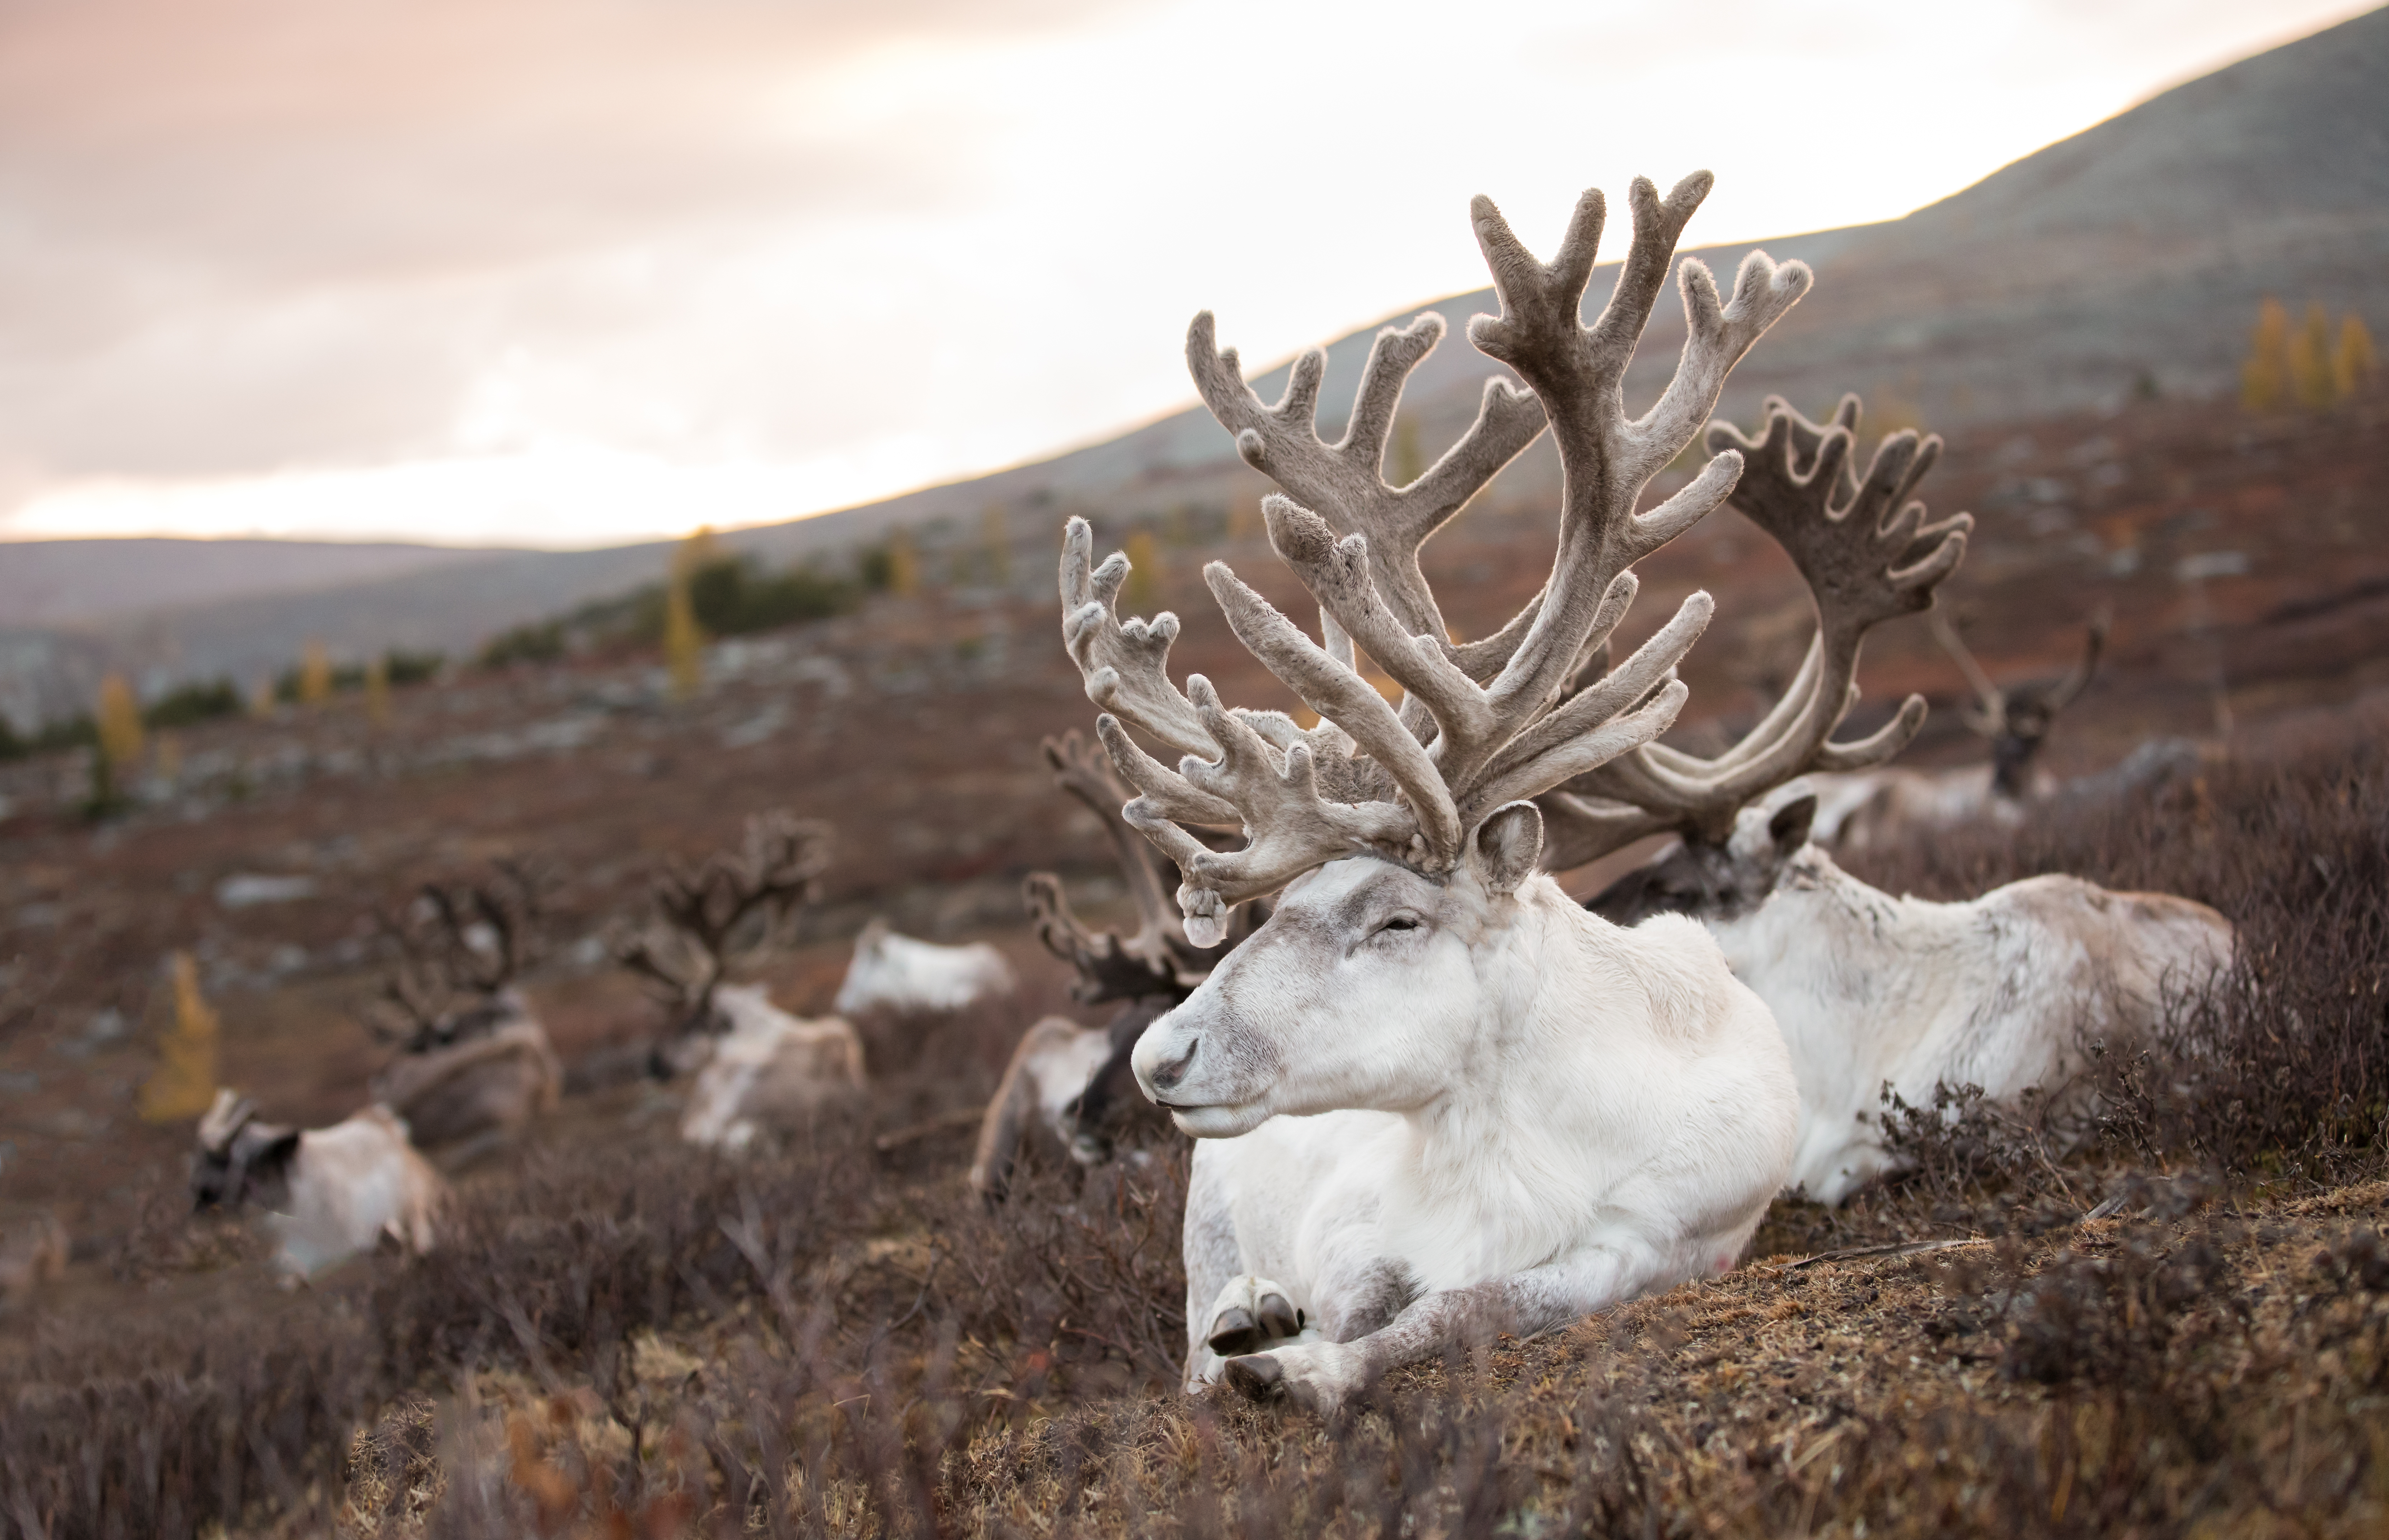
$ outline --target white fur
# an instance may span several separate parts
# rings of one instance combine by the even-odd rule
[[[1200,1142],[1194,1155],[1184,1236],[1191,1340],[1186,1389],[1199,1393],[1226,1367],[1207,1343],[1223,1289],[1246,1274],[1284,1291],[1321,1336],[1269,1347],[1285,1389],[1311,1406],[1336,1406],[1381,1370],[1477,1333],[1545,1331],[1621,1300],[1732,1266],[1791,1166],[1797,1096],[1781,1034],[1697,924],[1677,919],[1623,931],[1584,912],[1540,874],[1503,894],[1475,847],[1461,869],[1442,884],[1372,858],[1335,861],[1291,885],[1271,920],[1138,1042],[1138,1081]]]
[[[840,1018],[798,1019],[773,1005],[761,986],[719,986],[712,994],[714,1010],[732,1023],[696,1078],[682,1123],[683,1138],[693,1143],[736,1152],[748,1148],[768,1126],[798,1123],[825,1104],[859,1094],[865,1085],[861,1045],[851,1025]]]
[[[429,1251],[434,1243],[436,1218],[448,1198],[446,1184],[409,1142],[405,1124],[385,1107],[369,1106],[339,1124],[301,1134],[287,1172],[288,1196],[284,1209],[267,1214],[264,1225],[278,1242],[274,1266],[293,1279],[313,1276],[374,1246],[385,1233],[416,1254]]]
[[[1994,794],[1991,767],[1987,764],[1936,771],[1888,769],[1808,777],[1805,783],[1820,797],[1811,835],[1821,846],[1848,852],[1890,847],[1940,830],[1978,820],[1988,820],[2002,827],[2018,827],[2025,821],[2025,803]],[[2043,772],[2036,781],[2045,783],[2050,780]],[[2047,795],[2045,784],[2037,795]]]
[[[842,1015],[855,1015],[879,1006],[901,1012],[940,1012],[960,1010],[986,998],[1013,992],[1016,981],[1007,962],[995,948],[982,942],[962,947],[939,946],[894,934],[882,921],[874,920],[858,937],[855,951],[833,1008]]]
[[[2030,877],[1961,904],[1894,897],[1856,880],[1813,843],[1790,856],[1765,901],[1744,916],[1707,922],[1735,974],[1769,1005],[1790,1048],[1801,1091],[1800,1148],[1792,1180],[1821,1202],[1838,1203],[1888,1168],[1879,1118],[1886,1082],[1910,1105],[1929,1105],[1936,1083],[1977,1085],[1997,1100],[2034,1087],[2051,1091],[2080,1068],[2083,1043],[2144,1033],[2158,1018],[2165,1000],[2204,987],[2231,961],[2231,926],[2208,907],[2168,896],[2111,892],[2066,875]],[[1783,793],[1740,814],[1729,850],[1737,865],[1767,860],[1768,821]]]

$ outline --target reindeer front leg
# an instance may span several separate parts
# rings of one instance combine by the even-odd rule
[[[1384,1373],[1399,1366],[1436,1356],[1450,1348],[1489,1341],[1500,1332],[1527,1337],[1551,1331],[1641,1292],[1668,1276],[1663,1258],[1646,1246],[1629,1245],[1589,1250],[1572,1258],[1485,1283],[1432,1292],[1416,1299],[1384,1327],[1348,1341],[1310,1341],[1226,1359],[1223,1376],[1230,1386],[1254,1400],[1288,1399],[1322,1415],[1332,1415],[1349,1405]]]

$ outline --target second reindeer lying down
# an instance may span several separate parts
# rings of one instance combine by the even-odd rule
[[[826,826],[773,812],[749,819],[738,854],[717,854],[694,871],[671,864],[651,884],[649,919],[641,928],[616,932],[616,958],[663,987],[671,1015],[651,1061],[658,1073],[698,1072],[682,1119],[682,1137],[696,1144],[741,1152],[771,1133],[801,1126],[828,1105],[860,1099],[866,1086],[861,1043],[850,1023],[837,1017],[805,1020],[774,1007],[763,986],[725,983],[730,970],[754,962],[781,940],[790,916],[811,895],[828,860],[830,835]]]
[[[1613,818],[1678,834],[1679,842],[1588,902],[1589,909],[1621,925],[1665,914],[1705,921],[1739,978],[1766,1000],[1787,1041],[1801,1088],[1801,1134],[1791,1182],[1821,1202],[1837,1203],[1892,1167],[1881,1111],[1886,1084],[1911,1105],[1930,1105],[1937,1085],[1973,1085],[2003,1101],[2034,1088],[2054,1093],[2082,1066],[2089,1040],[2125,1038],[2150,1031],[2171,997],[2202,987],[2230,961],[2231,926],[2206,906],[2165,895],[2111,892],[2067,875],[2036,875],[1961,904],[1896,897],[1852,878],[1809,838],[1819,799],[1796,775],[1825,761],[1814,757],[1744,759],[1743,772],[1719,780],[1673,778],[1656,747],[1581,776],[1566,795],[1597,798]],[[1811,424],[1780,399],[1769,400],[1764,436],[1748,439],[1726,424],[1710,428],[1711,448],[1742,450],[1749,461],[1731,502],[1780,542],[1810,585],[1820,635],[1809,656],[1856,661],[1859,643],[1872,624],[1923,607],[1962,548],[1967,515],[1926,527],[1922,504],[1907,501],[1938,455],[1939,439],[1897,432],[1881,442],[1863,478],[1850,471],[1859,403],[1847,397],[1828,425]],[[1884,526],[1946,532],[1946,563],[1886,572],[1864,550]]]
[[[1141,792],[1124,814],[1177,861],[1189,939],[1216,945],[1235,905],[1284,889],[1271,917],[1138,1043],[1139,1083],[1197,1139],[1184,1229],[1192,1392],[1220,1382],[1332,1410],[1386,1368],[1496,1331],[1530,1333],[1735,1262],[1790,1167],[1798,1099],[1781,1034],[1695,923],[1617,929],[1586,913],[1538,870],[1546,823],[1533,799],[1659,735],[1686,697],[1670,673],[1709,617],[1701,593],[1616,669],[1571,693],[1583,663],[1611,638],[1636,590],[1629,567],[1720,503],[1741,469],[1731,451],[1648,514],[1633,513],[1638,493],[1700,430],[1732,364],[1809,286],[1806,268],[1747,258],[1726,303],[1699,262],[1681,264],[1689,337],[1674,380],[1646,417],[1624,417],[1619,386],[1685,224],[1710,185],[1701,174],[1662,197],[1637,180],[1632,243],[1609,305],[1590,330],[1578,320],[1604,216],[1597,191],[1580,199],[1555,262],[1537,262],[1486,199],[1473,210],[1502,312],[1471,323],[1471,341],[1523,376],[1532,394],[1494,380],[1469,434],[1412,486],[1386,486],[1379,469],[1404,376],[1440,337],[1435,315],[1379,334],[1344,439],[1322,443],[1312,421],[1324,355],[1304,355],[1279,406],[1260,403],[1199,316],[1188,341],[1196,384],[1247,460],[1293,495],[1265,502],[1271,542],[1322,606],[1318,643],[1215,563],[1205,576],[1240,641],[1322,719],[1308,730],[1277,712],[1229,709],[1200,675],[1181,693],[1165,671],[1176,617],[1120,621],[1112,607],[1129,569],[1118,554],[1094,568],[1085,524],[1071,523],[1063,563],[1064,630],[1117,767]],[[1493,637],[1454,645],[1416,561],[1420,545],[1540,431],[1549,417],[1565,472],[1557,554],[1544,592]],[[1356,646],[1406,692],[1398,711],[1356,671]],[[1242,848],[1216,852],[1188,828],[1243,831]],[[1139,748],[1131,731],[1182,757],[1174,770]]]

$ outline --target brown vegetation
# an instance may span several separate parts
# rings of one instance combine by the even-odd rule
[[[256,1533],[858,1534],[1453,1533],[2374,1533],[2389,1507],[2389,1066],[2381,986],[2389,950],[2389,757],[2368,738],[2219,770],[2127,808],[2061,814],[2025,834],[1965,834],[1868,876],[1940,894],[2058,865],[2114,885],[2163,884],[2222,905],[2244,926],[2247,965],[2217,1005],[2179,1024],[2215,1036],[2212,1050],[2110,1055],[2101,1143],[2068,1164],[2014,1116],[1909,1119],[1913,1174],[1839,1211],[1782,1203],[1749,1266],[1526,1344],[1503,1342],[1392,1378],[1358,1419],[1333,1428],[1275,1410],[1186,1403],[1173,1388],[1183,1328],[1176,1230],[1184,1147],[1169,1139],[1105,1170],[1030,1172],[1000,1209],[982,1208],[959,1181],[964,1128],[875,1152],[869,1119],[829,1120],[773,1162],[740,1166],[682,1149],[630,1087],[465,1190],[455,1233],[429,1258],[364,1263],[296,1302],[265,1294],[206,1232],[168,1221],[120,1241],[116,1267],[148,1292],[57,1301],[0,1367],[0,1522],[32,1534],[189,1534],[218,1519]],[[1016,1030],[1032,1004],[913,1035],[890,1067],[881,1124],[945,1100],[936,1063]]]

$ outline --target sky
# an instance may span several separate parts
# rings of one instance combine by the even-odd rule
[[[1505,0],[1503,6],[1156,0],[0,0],[0,539],[247,535],[581,547],[817,514],[1090,443],[1191,402],[1182,348],[1188,317],[1207,307],[1247,359],[1270,360],[1487,279],[1465,218],[1470,195],[1491,194],[1529,243],[1548,255],[1579,189],[1713,170],[1718,187],[1685,235],[1688,247],[1896,218],[2174,84],[2370,8],[2342,0]]]

